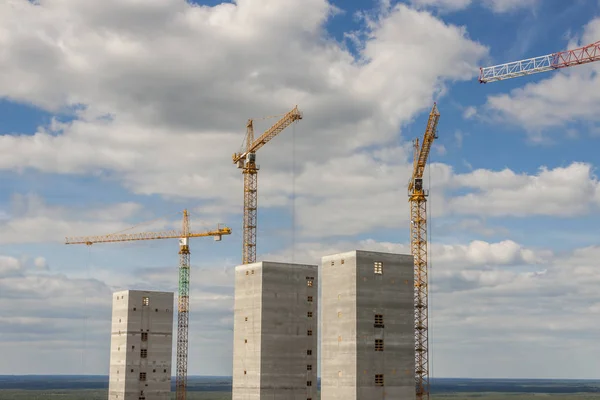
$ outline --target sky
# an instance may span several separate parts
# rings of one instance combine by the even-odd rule
[[[77,0],[7,0],[0,2],[0,356],[0,374],[108,374],[112,292],[126,289],[177,290],[177,240],[65,246],[65,236],[106,234],[132,228],[131,232],[167,230],[180,227],[182,209],[189,209],[192,230],[204,231],[225,223],[234,232],[218,243],[209,238],[192,239],[189,375],[230,375],[232,366],[233,270],[241,261],[242,175],[230,158],[242,146],[247,118],[255,118],[255,132],[263,132],[276,120],[263,117],[283,114],[298,105],[304,117],[258,151],[259,176],[258,259],[319,264],[322,256],[355,249],[409,253],[409,213],[406,186],[411,173],[413,138],[422,137],[431,105],[436,101],[441,115],[425,178],[430,216],[430,375],[434,377],[507,378],[598,378],[600,374],[600,273],[597,268],[600,255],[600,184],[598,180],[600,124],[600,62],[488,84],[477,83],[478,68],[546,54],[600,41],[600,5],[599,1],[527,0],[239,0],[234,2],[167,0],[108,0],[90,3]]]

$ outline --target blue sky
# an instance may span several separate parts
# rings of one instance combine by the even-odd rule
[[[143,6],[135,2],[111,0],[84,9],[76,0],[44,0],[36,7],[23,0],[0,4],[0,35],[5,53],[0,53],[0,182],[0,353],[0,373],[107,373],[111,292],[128,288],[176,290],[177,242],[167,241],[65,247],[64,236],[104,234],[159,218],[137,230],[168,230],[180,223],[179,211],[190,208],[193,227],[201,231],[225,222],[234,232],[220,243],[196,239],[192,245],[192,309],[190,374],[228,375],[231,370],[233,269],[241,258],[242,176],[229,159],[242,142],[246,119],[284,113],[298,104],[305,118],[260,150],[258,259],[319,263],[321,256],[357,248],[407,253],[409,236],[406,188],[411,163],[410,140],[421,135],[434,100],[442,113],[427,178],[431,180],[432,286],[432,357],[436,377],[597,377],[600,346],[582,333],[599,331],[600,297],[596,294],[600,193],[596,172],[600,134],[598,65],[593,64],[482,85],[476,80],[479,67],[547,54],[600,40],[600,3],[591,1],[409,0],[403,2],[292,0],[284,7],[275,0],[241,0],[236,3],[197,2],[198,8],[179,0],[154,1]],[[264,131],[273,120],[256,121],[256,131]],[[497,362],[480,364],[482,351]],[[531,363],[518,358],[525,352]]]

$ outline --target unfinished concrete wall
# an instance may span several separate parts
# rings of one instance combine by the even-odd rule
[[[413,257],[409,255],[362,251],[349,252],[323,257],[321,269],[322,299],[321,400],[415,399],[414,369],[414,340]]]
[[[316,399],[317,387],[318,292],[318,277],[316,265],[278,263],[265,261],[236,267],[236,279],[234,317],[234,347],[233,400],[299,400]]]
[[[170,292],[142,291],[127,290],[114,293],[111,336],[111,349],[109,383],[109,400],[166,400],[170,399],[171,385],[171,370],[174,303],[174,294]]]

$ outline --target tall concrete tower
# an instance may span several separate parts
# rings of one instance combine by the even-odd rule
[[[318,267],[314,265],[280,263],[265,261],[237,266],[235,272],[233,390],[232,400],[316,400],[317,386],[318,288]]]
[[[113,298],[109,387],[109,400],[169,400],[171,389],[171,372],[174,293],[167,292],[127,290],[114,293]]]
[[[321,350],[321,400],[392,400],[415,400],[415,366],[413,256],[407,255],[357,250],[323,257],[321,268],[322,301]]]

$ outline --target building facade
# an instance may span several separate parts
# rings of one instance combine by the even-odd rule
[[[316,400],[317,390],[318,290],[318,267],[314,265],[280,263],[264,261],[235,267],[235,278],[233,368],[233,400]]]
[[[322,291],[321,360],[321,400],[327,400],[410,400],[415,399],[415,365],[413,256],[407,255],[357,250],[323,257],[320,278]]]
[[[114,293],[113,298],[109,384],[109,400],[169,400],[171,389],[171,368],[173,337],[174,294],[170,292],[126,290]]]

